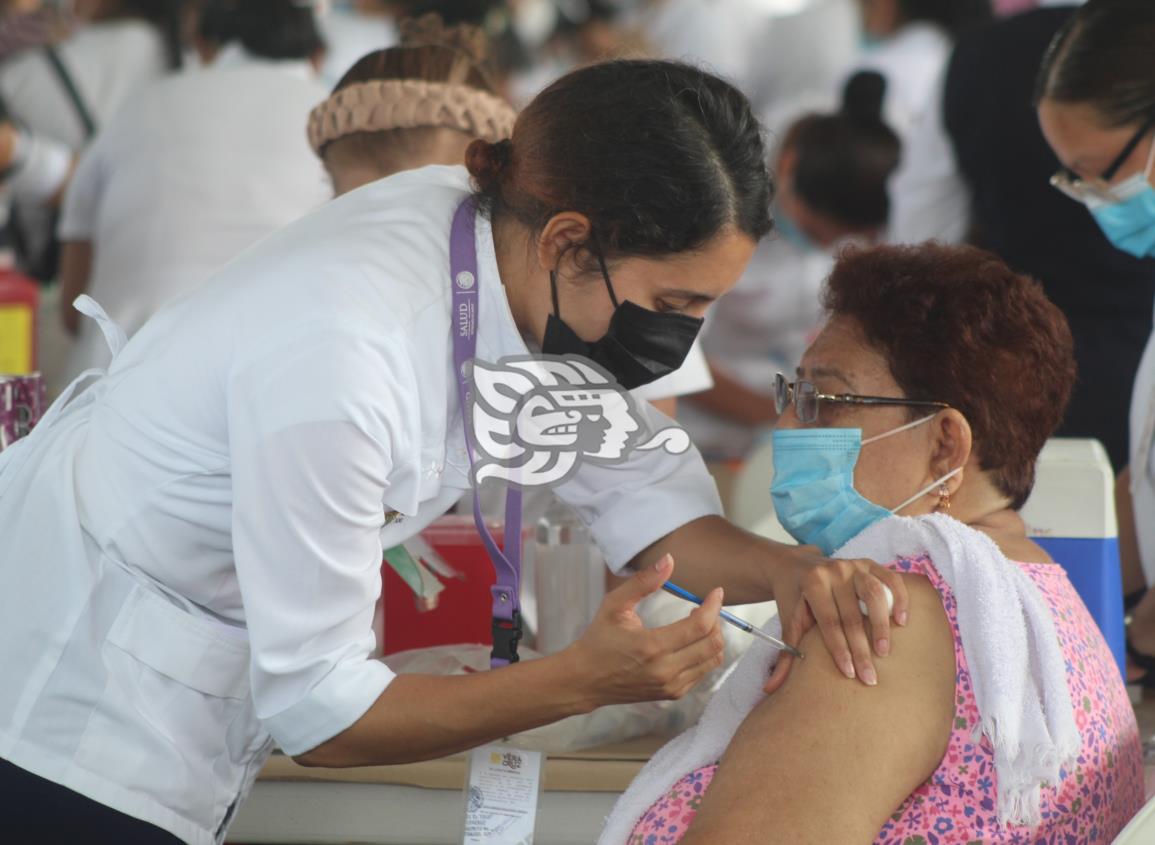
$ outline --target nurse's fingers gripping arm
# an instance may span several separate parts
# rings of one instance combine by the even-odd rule
[[[876,629],[873,644],[858,616],[845,621],[839,607],[856,607],[858,598],[864,600],[876,616],[881,594],[873,585],[891,587],[894,599],[893,617],[902,625],[907,613],[907,592],[900,576],[870,561],[827,560],[812,546],[789,546],[767,540],[739,528],[720,517],[706,516],[682,525],[639,553],[631,564],[641,569],[669,552],[679,561],[679,584],[701,595],[718,586],[725,588],[727,600],[736,604],[776,599],[782,619],[790,621],[804,598],[811,611],[799,631],[799,637],[816,621],[823,633],[823,642],[842,674],[868,681],[874,671],[871,650],[878,652],[880,640],[889,645],[890,636],[887,628]]]

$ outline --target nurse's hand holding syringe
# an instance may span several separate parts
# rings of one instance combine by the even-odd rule
[[[643,599],[659,591],[674,571],[674,561],[668,554],[653,566],[638,572],[606,596],[588,628],[577,641],[559,653],[493,670],[460,676],[403,674],[393,678],[363,716],[345,731],[293,759],[306,765],[337,767],[406,763],[452,754],[573,715],[586,713],[604,705],[681,698],[723,662],[724,640],[721,628],[722,589],[713,590],[687,617],[664,627],[646,628],[635,609]]]

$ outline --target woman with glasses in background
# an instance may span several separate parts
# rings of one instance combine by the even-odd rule
[[[1112,244],[1124,253],[1155,265],[1155,5],[1149,0],[1089,0],[1057,35],[1044,58],[1038,79],[1037,108],[1041,130],[1063,166],[1052,178],[1052,185],[1087,208]],[[1126,599],[1132,614],[1128,632],[1128,648],[1133,678],[1155,687],[1155,594],[1146,589],[1155,578],[1155,343],[1149,342],[1137,372],[1131,403],[1129,467],[1120,476],[1117,492]]]

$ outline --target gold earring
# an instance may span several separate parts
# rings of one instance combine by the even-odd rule
[[[951,496],[950,491],[947,485],[944,483],[940,485],[938,491],[939,501],[936,510],[939,511],[949,511],[951,507]]]

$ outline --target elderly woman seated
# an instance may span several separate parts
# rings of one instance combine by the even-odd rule
[[[874,557],[903,573],[909,595],[909,621],[892,631],[874,677],[850,684],[827,659],[782,660],[766,682],[778,652],[760,644],[748,653],[711,703],[698,726],[665,747],[620,800],[602,836],[605,843],[794,843],[926,845],[953,843],[1109,843],[1144,802],[1138,729],[1118,669],[1098,629],[1059,565],[1028,537],[1018,512],[1032,489],[1036,456],[1062,417],[1075,377],[1071,337],[1063,317],[1035,282],[1013,273],[995,257],[975,249],[928,246],[857,251],[843,255],[826,286],[827,325],[806,352],[794,382],[778,382],[783,415],[774,436],[773,500],[781,522],[797,539],[840,557]],[[799,641],[804,654],[824,651],[813,626]],[[845,607],[841,617],[870,623],[856,607]]]

